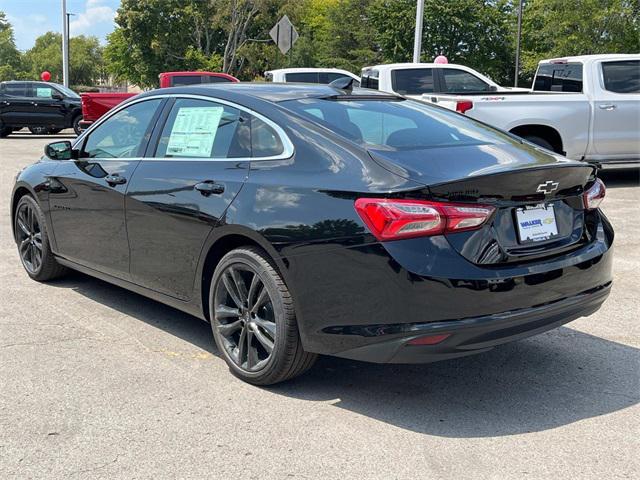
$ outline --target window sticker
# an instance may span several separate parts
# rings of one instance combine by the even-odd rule
[[[46,98],[52,98],[52,95],[51,88],[47,87],[37,87],[36,90],[36,95],[37,97]]]
[[[210,157],[215,137],[224,109],[221,105],[214,107],[180,107],[175,119],[170,135],[166,152],[167,156],[190,157]]]

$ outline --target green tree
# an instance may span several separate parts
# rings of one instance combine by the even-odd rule
[[[11,25],[7,20],[4,12],[0,11],[0,81],[22,78],[26,75],[21,68],[21,55],[15,45],[13,29]]]
[[[437,0],[425,0],[423,25],[422,52],[422,60],[426,62],[432,61],[437,55],[445,55],[450,62],[463,64],[476,69],[500,82],[505,82],[511,79],[514,54],[512,38],[513,8],[512,3],[505,0],[451,0],[444,2]],[[371,15],[372,25],[376,30],[383,62],[407,62],[412,60],[416,5],[415,0],[376,0],[372,7]]]
[[[637,53],[640,49],[640,3],[636,0],[528,0],[525,5],[523,16],[522,51],[522,79],[531,80],[539,61],[546,58],[576,55],[610,53]]]

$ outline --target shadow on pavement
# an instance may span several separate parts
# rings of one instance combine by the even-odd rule
[[[321,356],[315,366],[303,376],[289,382],[267,388],[270,392],[302,400],[331,403],[335,406],[414,432],[447,437],[478,437],[512,435],[555,428],[582,420],[608,414],[640,403],[640,350],[564,327],[536,337],[500,347],[484,354],[445,362],[423,365],[377,365]],[[50,285],[58,287],[71,288],[85,296],[182,339],[218,356],[208,323],[133,293],[81,274],[73,274]],[[228,382],[239,381],[229,375]]]
[[[598,175],[604,182],[607,188],[637,187],[640,186],[640,168],[622,168],[620,169],[615,169],[601,170]]]
[[[30,132],[26,131],[20,131],[18,132],[13,132],[8,136],[3,138],[6,140],[25,140],[44,139],[49,140],[52,142],[62,139],[67,139],[72,140],[78,137],[73,131],[66,132],[62,132],[58,134],[42,135],[31,134]]]

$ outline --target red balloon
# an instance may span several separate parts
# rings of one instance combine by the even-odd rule
[[[51,78],[51,75],[49,71],[44,71],[41,73],[41,77],[42,81],[48,82]]]
[[[446,56],[442,55],[438,55],[434,60],[434,63],[439,64],[448,64],[448,60]]]

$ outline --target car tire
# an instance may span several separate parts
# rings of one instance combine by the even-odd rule
[[[12,133],[13,129],[10,127],[0,127],[0,138],[4,138],[8,136]]]
[[[19,201],[16,207],[13,220],[14,224],[14,237],[17,245],[20,258],[24,268],[32,279],[42,282],[57,278],[67,273],[67,268],[59,264],[51,251],[44,215],[35,199],[29,195],[24,195]]]
[[[293,298],[281,276],[269,260],[265,252],[257,247],[243,247],[231,251],[220,260],[213,274],[209,298],[212,330],[216,344],[233,374],[244,381],[256,385],[270,385],[290,379],[301,374],[313,365],[318,355],[304,351],[301,341],[295,314]]]
[[[28,127],[28,128],[31,133],[31,134],[38,135],[47,135],[51,133],[51,131],[48,127],[40,126],[35,126],[33,127]]]
[[[82,132],[82,128],[80,127],[80,123],[82,120],[82,115],[78,115],[73,119],[72,126],[75,133],[75,134],[79,136]]]
[[[523,137],[523,138],[529,142],[546,149],[555,152],[554,147],[545,139],[544,138],[532,135],[528,135]]]

